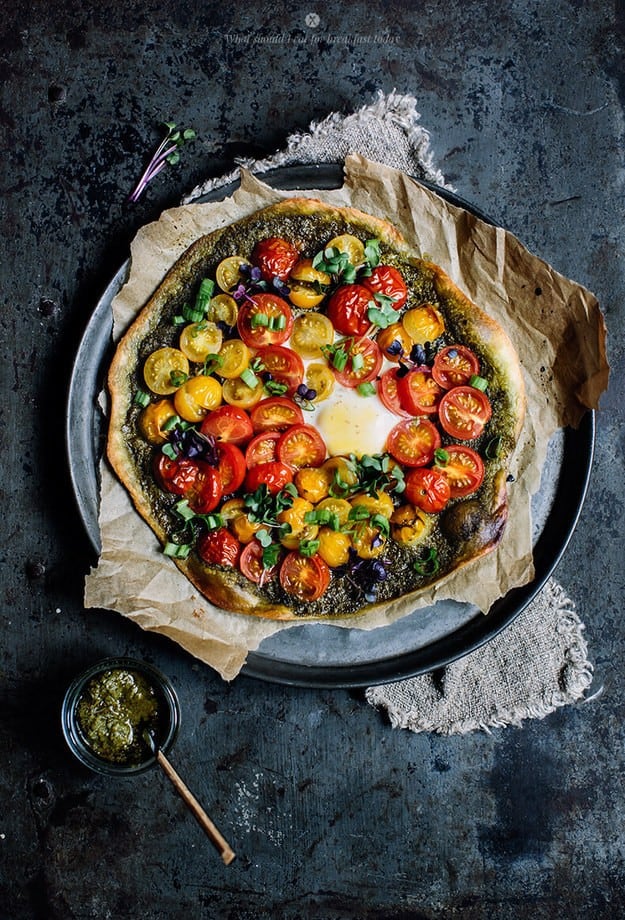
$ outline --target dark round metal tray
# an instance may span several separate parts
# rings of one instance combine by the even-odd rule
[[[355,687],[398,680],[434,670],[482,646],[513,621],[542,588],[564,552],[574,530],[585,496],[592,463],[594,440],[594,413],[588,412],[577,430],[568,428],[556,434],[549,449],[539,491],[533,499],[535,577],[531,583],[515,589],[496,602],[486,616],[473,605],[444,600],[418,610],[389,625],[372,630],[346,628],[324,623],[307,623],[284,629],[260,644],[259,649],[249,654],[243,673],[256,678],[291,685],[317,687]],[[130,264],[126,261],[111,280],[90,317],[75,358],[68,392],[66,439],[70,474],[80,514],[96,554],[100,548],[98,517],[99,495],[98,472],[105,434],[105,420],[98,401],[113,348],[111,338],[112,323],[111,302],[127,279]],[[342,167],[336,163],[307,166],[281,167],[262,174],[262,180],[277,188],[292,190],[333,189],[342,185]],[[425,182],[422,183],[448,201],[492,223],[486,215],[453,193]],[[202,196],[201,201],[220,200],[235,191],[237,182]]]

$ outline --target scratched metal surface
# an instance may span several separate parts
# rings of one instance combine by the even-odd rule
[[[2,346],[0,427],[2,509],[0,643],[0,899],[2,918],[44,920],[203,918],[440,918],[597,918],[621,916],[625,909],[623,750],[623,577],[625,330],[623,244],[624,17],[601,0],[395,2],[231,4],[174,0],[98,4],[92,11],[75,0],[36,5],[18,1],[1,5],[0,56]],[[330,110],[348,111],[393,88],[416,94],[437,162],[457,191],[514,232],[534,251],[597,293],[607,316],[613,377],[598,417],[598,446],[590,493],[576,533],[556,573],[585,620],[599,698],[516,728],[450,738],[395,731],[354,692],[291,689],[242,678],[228,686],[169,642],[147,635],[115,614],[82,609],[82,579],[93,560],[74,505],[62,444],[64,402],[72,358],[91,309],[128,250],[134,232],[208,174],[221,174],[237,156],[268,152]],[[240,855],[230,869],[223,868],[183,806],[156,772],[117,783],[84,771],[65,750],[59,731],[59,703],[64,689],[79,668],[107,654],[143,656],[168,673],[179,691],[184,719],[172,758]],[[123,202],[163,119],[194,125],[202,139],[132,207]]]

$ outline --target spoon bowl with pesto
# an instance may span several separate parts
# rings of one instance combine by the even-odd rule
[[[100,661],[78,676],[67,689],[62,708],[62,727],[64,736],[72,752],[83,764],[98,773],[115,776],[133,775],[144,772],[156,764],[157,760],[153,748],[145,740],[146,731],[156,742],[159,750],[166,752],[170,749],[177,735],[180,720],[180,708],[175,690],[167,678],[157,669],[143,661],[127,658],[108,658]]]

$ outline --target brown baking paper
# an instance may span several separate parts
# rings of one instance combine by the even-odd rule
[[[528,252],[512,234],[450,204],[400,172],[355,155],[347,158],[342,189],[298,192],[274,190],[242,169],[240,189],[222,202],[192,204],[166,211],[159,220],[141,229],[131,246],[131,266],[128,281],[113,302],[114,336],[117,340],[157,287],[167,270],[196,238],[281,199],[301,195],[340,205],[350,205],[387,219],[400,230],[415,252],[439,264],[463,291],[506,329],[517,349],[523,366],[528,398],[526,423],[510,470],[516,478],[509,491],[510,509],[508,526],[498,550],[444,579],[417,599],[399,599],[374,612],[330,621],[337,627],[375,629],[443,597],[471,603],[486,612],[496,599],[533,578],[530,499],[540,484],[540,474],[550,436],[562,425],[577,425],[587,408],[596,408],[608,378],[604,321],[595,296]],[[98,564],[86,578],[84,606],[114,609],[147,629],[166,635],[230,680],[239,673],[249,652],[274,633],[298,623],[270,621],[224,611],[207,602],[162,552],[156,537],[135,510],[127,493],[103,460],[100,519],[102,549]]]

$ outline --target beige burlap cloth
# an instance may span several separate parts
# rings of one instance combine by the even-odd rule
[[[571,600],[553,577],[514,622],[486,645],[435,673],[367,689],[369,703],[386,711],[392,725],[417,732],[428,731],[449,734],[520,724],[524,719],[543,717],[557,708],[580,699],[592,682],[592,669],[583,635],[584,628]],[[339,162],[352,152],[448,188],[443,175],[434,165],[429,134],[422,125],[413,96],[379,93],[376,101],[349,115],[333,113],[321,122],[311,125],[309,132],[289,137],[286,148],[263,160],[245,162],[257,175],[278,166],[325,162]],[[239,173],[210,180],[193,190],[184,203],[233,180]]]

